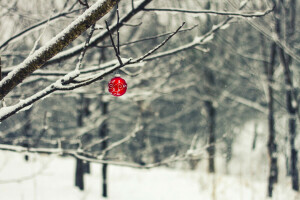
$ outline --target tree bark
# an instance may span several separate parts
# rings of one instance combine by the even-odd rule
[[[204,101],[205,109],[206,107],[206,112],[208,131],[208,145],[209,145],[207,149],[208,155],[208,172],[211,173],[215,173],[215,153],[216,149],[215,142],[216,141],[215,130],[216,123],[215,120],[216,113],[216,109],[213,104],[213,100],[206,100],[208,101]],[[204,76],[205,84],[204,89],[207,94],[213,99],[214,93],[215,81],[215,77],[213,71],[212,71],[207,67],[205,68],[204,69]],[[205,22],[205,25],[202,30],[205,32],[209,31],[212,23],[209,15],[206,15],[207,18]],[[211,7],[211,2],[209,1],[208,0],[205,6],[205,9],[209,10]],[[207,57],[205,59],[205,64],[206,62],[208,66],[210,62]]]
[[[107,170],[108,166],[107,164],[103,164],[102,167],[102,195],[103,197],[107,197],[108,196],[107,181]],[[109,133],[107,120],[105,120],[99,130],[99,137],[104,138],[108,136],[108,132]],[[102,115],[105,116],[108,114],[108,107],[109,103],[103,101],[102,104]],[[109,141],[105,140],[101,143],[101,150],[103,150],[107,148],[108,146],[108,142]]]
[[[84,175],[85,169],[83,161],[77,158],[76,159],[76,163],[75,180],[75,186],[77,186],[80,190],[84,190]],[[82,105],[83,97],[81,96],[77,106],[78,106],[77,113],[78,114],[77,119],[77,125],[78,127],[82,127],[83,125],[83,118]]]
[[[31,116],[32,108],[29,109],[24,112],[24,119],[27,120],[25,124],[24,123],[23,132],[23,136],[27,139],[23,142],[25,143],[21,146],[29,148],[30,147],[29,140],[33,139],[32,136],[33,138],[33,133],[31,121]],[[26,154],[24,157],[25,161],[28,161],[29,159],[29,155]]]
[[[76,169],[75,182],[75,186],[77,186],[80,190],[84,190],[84,168],[83,161],[79,159],[76,159]]]
[[[273,78],[275,61],[276,53],[276,44],[272,43],[271,49],[270,60],[270,64],[266,63],[265,64],[265,72],[267,77],[268,87],[268,92],[267,96],[268,100],[268,127],[269,131],[268,142],[268,151],[270,163],[269,175],[268,184],[268,197],[272,197],[274,185],[278,180],[278,169],[277,158],[277,154],[276,133],[275,127],[274,110],[274,105],[273,86],[274,82]]]
[[[291,69],[292,57],[284,52],[284,48],[278,47],[279,51],[279,55],[281,63],[284,69],[284,73],[286,89],[286,101],[287,111],[289,115],[288,126],[289,135],[290,139],[290,155],[291,157],[290,161],[290,165],[292,184],[292,189],[299,192],[299,177],[297,165],[298,159],[298,153],[295,146],[296,130],[297,123],[296,125],[297,112],[298,108],[297,97],[293,84],[292,70]],[[292,48],[293,44],[289,39],[293,37],[296,30],[295,22],[296,18],[296,0],[292,0],[288,3],[283,1],[278,1],[276,6],[275,13],[275,27],[278,38],[282,40],[283,36],[282,29],[281,25],[282,23],[281,19],[285,19],[285,26],[282,26],[286,29],[284,30],[286,41]],[[282,9],[286,9],[283,14]],[[285,3],[287,5],[283,5]],[[284,13],[286,14],[284,17]]]
[[[216,111],[213,105],[213,102],[211,101],[206,101],[205,104],[207,112],[208,128],[208,132],[209,136],[208,143],[209,147],[207,148],[208,156],[209,156],[208,161],[209,161],[208,165],[208,169],[209,173],[215,173],[215,143],[216,139],[215,134],[215,119]]]

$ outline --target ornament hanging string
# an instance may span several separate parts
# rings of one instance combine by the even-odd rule
[[[119,14],[119,3],[116,4],[117,20],[117,53],[120,57],[120,41],[119,26],[120,17]],[[121,73],[119,71],[121,70],[117,69],[115,72],[115,76],[117,76]],[[123,66],[122,64],[121,67]]]
[[[114,96],[121,96],[126,93],[127,88],[127,84],[125,80],[121,78],[118,72],[119,72],[119,70],[118,68],[114,73],[115,77],[111,79],[111,80],[108,84],[108,91]],[[115,53],[120,65],[120,69],[124,65],[120,56],[120,45],[119,26],[119,15],[118,4],[116,5],[117,13],[117,48],[116,46],[112,36],[112,34],[109,28],[108,22],[106,21],[105,20],[107,31],[108,29],[109,34]]]
[[[119,7],[118,5],[119,3],[116,4],[117,21],[117,46],[116,46],[112,36],[112,34],[109,27],[108,23],[105,19],[106,27],[107,28],[111,41],[112,45],[114,49],[118,60],[120,64],[120,68],[121,67],[124,65],[120,57],[120,41],[119,26],[120,18],[119,11]],[[117,69],[114,73],[115,77],[118,73],[119,75],[119,69]]]

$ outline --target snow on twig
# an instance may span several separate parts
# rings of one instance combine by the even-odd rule
[[[273,12],[275,7],[271,8],[264,11],[260,12],[244,13],[246,12],[228,12],[222,11],[204,10],[192,10],[176,8],[146,8],[142,10],[144,11],[149,11],[168,12],[179,12],[191,14],[208,14],[219,15],[235,17],[244,17],[248,18],[261,17],[265,16],[272,12]]]
[[[185,22],[183,22],[183,23],[176,31],[171,34],[162,42],[154,48],[149,51],[149,52],[137,59],[132,62],[139,62],[143,60],[152,54],[160,48],[177,33],[178,33],[179,30],[184,26]]]
[[[85,45],[78,59],[77,65],[76,66],[76,70],[79,70],[81,67],[83,59],[89,45],[90,40],[95,30],[95,24],[93,24],[91,28],[91,30],[86,40]]]

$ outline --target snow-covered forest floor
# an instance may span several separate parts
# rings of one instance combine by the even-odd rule
[[[168,169],[163,167],[149,170],[142,170],[123,167],[109,166],[109,200],[200,200],[198,199],[211,200],[215,199],[224,200],[265,200],[267,183],[262,180],[258,181],[241,176],[228,176],[219,174],[212,176],[198,170],[194,171],[188,171]],[[74,174],[75,160],[71,158],[62,158],[55,156],[35,156],[36,160],[29,162],[25,162],[22,155],[14,153],[1,152],[0,192],[1,196],[1,200],[61,200],[69,199],[76,200],[92,200],[99,199],[100,191],[100,165],[96,164],[92,164],[92,175],[85,175],[86,190],[81,192],[73,186],[74,182]],[[297,200],[297,194],[292,192],[288,184],[276,186],[274,199],[279,200]]]
[[[235,142],[233,157],[229,166],[229,175],[225,175],[225,167],[220,158],[217,164],[217,169],[220,173],[213,175],[207,174],[205,169],[206,165],[205,161],[201,162],[197,170],[193,171],[180,169],[173,169],[161,167],[148,170],[114,166],[109,166],[108,174],[109,200],[197,200],[201,199],[206,200],[266,200],[267,178],[268,174],[266,165],[268,161],[267,156],[261,153],[264,148],[262,143],[258,143],[255,152],[248,147],[251,142],[249,132],[245,132],[241,138]],[[55,155],[35,155],[31,154],[31,158],[29,162],[24,161],[24,154],[8,152],[0,152],[0,190],[1,200],[64,200],[68,199],[77,200],[91,200],[100,199],[101,189],[100,173],[101,165],[92,163],[91,167],[92,173],[89,175],[85,175],[85,190],[83,193],[74,187],[75,158],[66,157],[59,157]],[[274,191],[274,200],[296,200],[300,199],[300,195],[291,190],[290,179],[285,176],[283,170],[281,170],[280,180]]]

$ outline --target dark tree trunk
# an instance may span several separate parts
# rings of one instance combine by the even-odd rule
[[[293,85],[293,77],[291,69],[292,57],[286,53],[282,47],[278,47],[279,51],[279,55],[281,63],[284,69],[284,73],[286,89],[286,101],[287,111],[289,115],[288,127],[290,140],[290,152],[291,156],[290,163],[290,168],[292,183],[292,189],[298,191],[299,191],[299,177],[297,165],[298,158],[297,155],[297,150],[295,147],[296,129],[297,123],[296,125],[297,109],[298,111],[297,94]],[[286,42],[289,46],[293,47],[293,41],[289,39],[294,38],[294,34],[296,31],[296,27],[295,23],[296,19],[296,10],[297,6],[296,4],[296,0],[290,0],[289,2],[281,1],[273,1],[277,3],[275,11],[276,20],[275,25],[277,35],[279,39],[286,38]],[[281,32],[282,27],[286,29]],[[286,34],[284,38],[283,36],[284,32]],[[284,26],[280,25],[284,22]],[[282,22],[283,18],[286,20]],[[284,12],[281,11],[285,8]]]
[[[267,94],[268,102],[268,127],[269,131],[268,142],[268,151],[270,163],[269,175],[268,186],[268,197],[272,197],[274,185],[278,180],[278,169],[277,158],[277,154],[276,133],[275,128],[274,109],[274,105],[273,86],[274,82],[273,78],[275,61],[276,53],[276,44],[272,43],[271,49],[270,60],[270,64],[266,63],[265,64],[265,72],[267,77],[268,85],[268,96]]]
[[[75,186],[77,186],[80,190],[84,190],[84,164],[82,160],[78,159],[76,159],[76,167],[75,182]]]
[[[226,174],[229,174],[230,172],[229,168],[229,164],[232,158],[232,149],[233,151],[232,147],[234,139],[232,138],[235,136],[230,136],[232,137],[227,137],[225,138],[226,152],[226,168],[225,168],[226,170]]]
[[[29,109],[24,112],[24,119],[26,119],[27,120],[25,124],[24,125],[23,130],[23,134],[25,138],[25,140],[22,146],[29,148],[30,146],[29,141],[32,140],[33,140],[32,126],[31,121],[31,115],[30,117],[32,110],[32,108]],[[25,161],[28,161],[29,159],[29,155],[26,154],[24,157]]]
[[[286,175],[287,176],[291,176],[290,163],[290,157],[289,150],[286,150],[284,153],[285,159]],[[286,135],[285,140],[285,144],[288,144],[289,143],[289,139],[288,135]]]
[[[84,98],[83,94],[81,98],[83,98],[82,102],[82,106],[81,110],[83,111],[81,111],[83,114],[83,116],[88,117],[91,113],[90,109],[89,111],[90,99],[86,98]],[[90,168],[90,162],[86,161],[85,163],[84,161],[84,173],[89,174],[91,173]],[[90,143],[90,140],[89,141]]]
[[[108,196],[107,183],[107,170],[108,166],[107,164],[103,164],[102,169],[102,195],[103,197],[107,197]],[[104,138],[108,136],[108,132],[109,133],[107,120],[105,120],[99,130],[99,137]],[[102,102],[102,115],[105,116],[108,114],[108,107],[109,103],[107,102]],[[109,141],[105,140],[101,143],[101,150],[103,150],[107,148],[108,146],[108,142]]]
[[[298,155],[298,153],[295,147],[296,128],[296,120],[294,119],[290,119],[289,121],[290,137],[291,155],[291,167],[292,185],[292,189],[298,191],[299,191],[299,177],[297,165],[298,159],[297,153]]]
[[[84,173],[89,174],[90,174],[90,162],[84,162]]]
[[[141,165],[145,165],[147,161],[146,159],[145,161],[145,157],[147,145],[146,141],[147,137],[145,129],[146,131],[147,129],[147,124],[146,122],[149,117],[151,117],[151,112],[148,111],[144,104],[144,103],[143,99],[142,101],[137,101],[137,105],[139,109],[139,114],[141,121],[142,127],[143,125],[143,130],[140,130],[136,135],[134,139],[130,144],[131,155],[134,162],[139,164]]]
[[[77,158],[76,157],[76,162],[75,179],[75,186],[77,186],[80,190],[84,190],[84,171],[85,173],[84,165],[83,161]],[[78,108],[77,109],[77,125],[78,127],[82,127],[83,125],[83,114],[82,109],[83,97],[81,94],[81,96],[78,103],[77,104]]]
[[[209,147],[207,148],[209,165],[208,164],[208,169],[209,173],[215,173],[215,143],[216,139],[215,132],[215,118],[216,112],[212,101],[206,101],[205,104],[207,112],[208,128],[208,135],[209,133],[208,143]]]
[[[208,143],[209,147],[207,148],[208,156],[208,172],[211,173],[215,173],[215,154],[216,148],[215,144],[216,138],[215,134],[216,118],[216,109],[213,104],[213,100],[204,101],[207,115],[208,136]],[[205,67],[204,70],[205,87],[205,92],[213,99],[215,95],[214,86],[215,88],[215,79],[214,72],[209,69],[209,67]],[[205,25],[202,30],[205,31],[202,33],[205,33],[211,29],[212,24],[211,19],[209,15],[206,15],[207,19],[206,20]],[[205,6],[205,9],[209,10],[211,7],[211,2],[209,1],[208,0]],[[205,57],[205,63],[209,64],[210,62],[207,57],[206,59]]]
[[[107,166],[108,168],[107,164],[103,164],[102,169],[102,195],[103,197],[107,197],[108,196],[107,181]]]

